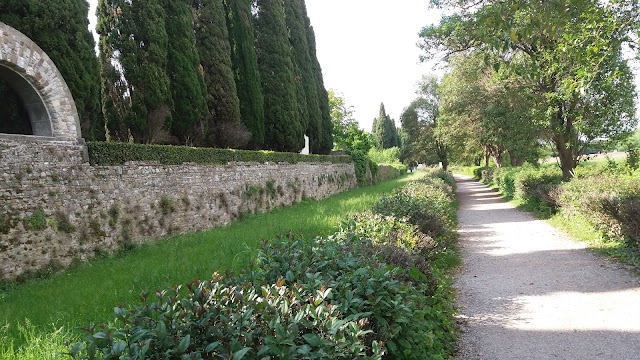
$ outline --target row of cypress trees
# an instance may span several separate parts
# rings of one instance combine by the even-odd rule
[[[205,146],[298,151],[304,147],[304,134],[309,135],[312,153],[329,153],[333,144],[328,99],[316,53],[315,36],[307,14],[305,0],[99,0],[98,9],[99,59],[95,56],[93,39],[88,29],[88,5],[86,0],[25,0],[18,2],[0,2],[0,20],[23,32],[41,46],[54,60],[70,87],[81,117],[83,134],[87,139],[179,144]]]

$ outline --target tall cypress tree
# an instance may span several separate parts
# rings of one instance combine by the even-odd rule
[[[169,45],[168,49],[167,74],[169,78],[173,105],[170,127],[171,134],[177,137],[180,143],[197,144],[202,142],[202,135],[203,122],[207,113],[206,92],[204,81],[200,69],[200,61],[193,29],[193,19],[190,0],[164,0],[164,8],[167,15],[165,26]]]
[[[379,149],[387,149],[393,147],[398,146],[398,135],[396,127],[394,121],[387,115],[383,102],[380,107],[380,112],[378,117],[374,121],[373,134]]]
[[[101,37],[101,62],[104,74],[108,75],[107,80],[103,81],[103,100],[105,112],[113,109],[117,115],[109,120],[110,130],[116,139],[147,143],[160,143],[169,141],[168,134],[172,105],[170,82],[167,74],[168,38],[165,26],[166,16],[161,0],[101,0],[99,10],[99,33]],[[116,86],[110,88],[111,83]]]
[[[311,56],[311,51],[308,41],[306,25],[306,7],[303,0],[291,0],[285,2],[286,18],[290,36],[290,41],[292,46],[294,63],[296,70],[296,77],[298,108],[299,115],[303,121],[306,134],[310,137],[311,153],[319,153],[322,143],[321,112],[319,102],[317,81]]]
[[[285,19],[284,4],[282,0],[257,0],[257,11],[255,16],[256,32],[256,49],[265,107],[265,142],[268,149],[278,151],[299,152],[304,146],[304,127],[298,115],[295,81],[295,70],[292,58],[292,51]]]
[[[20,31],[30,38],[46,52],[56,65],[69,87],[75,101],[79,116],[83,137],[89,140],[101,140],[105,139],[104,122],[100,109],[100,74],[98,61],[95,51],[95,43],[89,28],[88,14],[89,8],[87,0],[22,0],[18,1],[0,1],[0,20]]]
[[[254,45],[255,37],[252,22],[251,10],[252,0],[225,0],[227,12],[227,21],[229,32],[229,38],[231,46],[231,55],[234,75],[239,101],[242,122],[250,132],[252,136],[249,147],[256,149],[263,147],[265,139],[265,124],[264,103],[257,61],[256,49]]]
[[[320,123],[319,127],[320,139],[320,145],[317,151],[322,154],[329,154],[333,148],[333,127],[331,119],[328,94],[324,84],[323,76],[321,67],[317,57],[317,49],[314,29],[311,25],[311,21],[307,15],[306,6],[303,0],[299,0],[301,2],[306,31],[307,40],[309,47],[309,52],[311,59],[316,88],[317,88],[318,103],[320,111]]]
[[[246,146],[248,134],[241,123],[240,103],[238,98],[231,58],[231,49],[227,24],[226,9],[222,0],[193,0],[192,5],[195,18],[195,29],[197,44],[205,80],[207,91],[208,114],[207,119],[210,145],[236,148]]]

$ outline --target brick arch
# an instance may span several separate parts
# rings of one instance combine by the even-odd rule
[[[42,49],[26,36],[17,30],[5,24],[0,21],[0,78],[8,83],[22,99],[31,122],[34,136],[39,136],[70,140],[82,138],[76,106],[68,86],[54,63]]]

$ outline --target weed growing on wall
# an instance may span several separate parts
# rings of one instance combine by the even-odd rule
[[[36,208],[30,216],[25,219],[24,225],[27,230],[34,231],[41,231],[45,229],[47,225],[47,220],[45,212],[42,208]]]

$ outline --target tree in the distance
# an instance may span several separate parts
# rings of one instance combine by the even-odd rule
[[[377,144],[378,148],[382,149],[386,149],[399,146],[398,141],[398,134],[397,129],[394,122],[386,112],[383,102],[380,107],[379,115],[374,121],[373,129],[372,131]]]
[[[365,154],[376,145],[372,135],[359,128],[358,123],[353,116],[353,109],[347,106],[344,98],[341,94],[337,94],[335,91],[329,90],[328,92],[330,112],[333,125],[333,138],[335,141],[335,150],[344,150],[350,153],[356,151]]]

